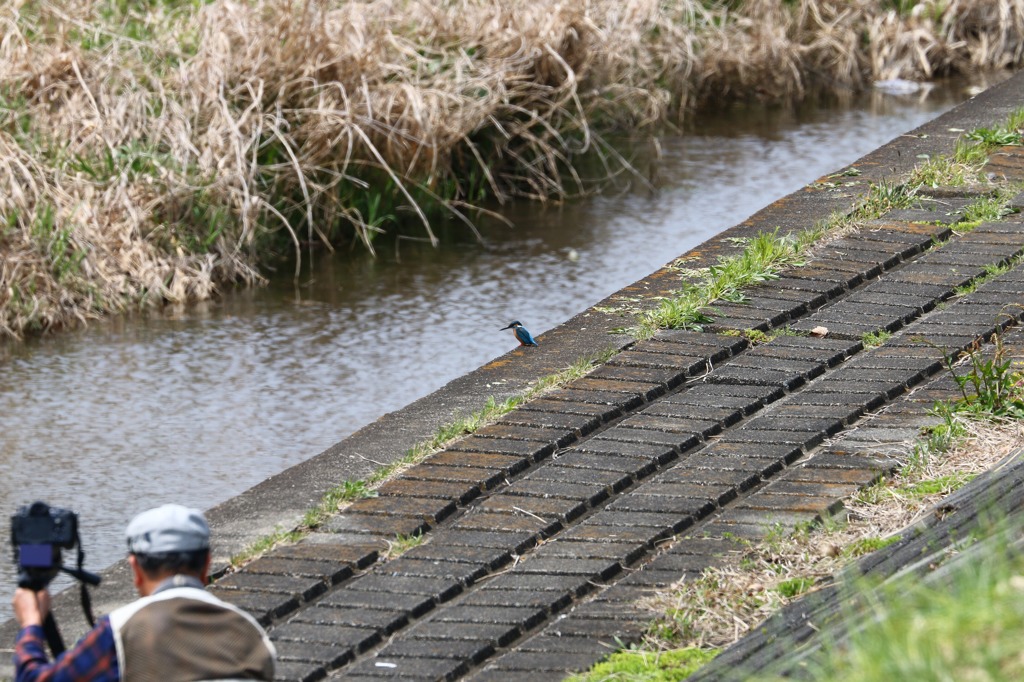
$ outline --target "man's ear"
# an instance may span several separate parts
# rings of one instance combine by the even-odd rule
[[[137,591],[140,590],[143,583],[144,576],[140,567],[136,556],[132,554],[129,554],[128,561],[132,570],[133,578],[133,583]]]

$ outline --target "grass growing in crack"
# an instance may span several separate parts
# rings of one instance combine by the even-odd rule
[[[292,530],[281,530],[257,540],[251,545],[231,557],[231,566],[236,568],[254,559],[278,545],[297,541],[310,531],[319,527],[331,516],[353,501],[377,496],[375,487],[394,476],[402,470],[422,460],[451,442],[473,432],[513,410],[519,405],[547,390],[565,385],[584,376],[619,352],[617,348],[612,347],[595,355],[581,358],[565,369],[537,380],[521,393],[501,401],[489,397],[482,408],[468,416],[443,425],[429,438],[416,444],[395,462],[378,468],[364,480],[347,480],[326,492],[316,506],[306,512],[299,526]],[[393,544],[406,546],[414,540],[400,538]]]
[[[236,569],[245,564],[261,556],[275,547],[282,544],[288,544],[298,541],[305,533],[297,530],[285,530],[278,528],[275,532],[257,540],[230,558],[230,565],[232,569]]]
[[[953,293],[958,296],[964,296],[974,292],[983,284],[1009,271],[1014,267],[1024,262],[1024,257],[1018,256],[1009,262],[1004,264],[994,264],[984,266],[984,274],[976,278],[967,284],[956,288]]]
[[[637,327],[632,332],[639,338],[649,338],[659,329],[698,329],[710,319],[701,309],[715,301],[743,302],[742,288],[777,278],[777,272],[786,267],[802,263],[801,254],[809,242],[806,236],[789,234],[780,235],[777,229],[742,241],[745,249],[738,255],[720,258],[717,263],[707,268],[686,272],[697,278],[695,282],[685,284],[676,295],[662,300],[658,307],[639,316]]]
[[[423,532],[417,532],[409,535],[398,534],[393,541],[388,542],[388,550],[386,556],[387,559],[392,559],[400,556],[410,550],[421,545],[426,541],[427,537]]]
[[[879,329],[878,331],[862,334],[861,341],[866,350],[867,349],[878,347],[882,345],[892,337],[892,333],[884,329]]]
[[[716,263],[706,268],[682,269],[683,277],[691,278],[673,295],[662,299],[656,308],[638,313],[636,325],[628,331],[640,339],[650,338],[660,329],[699,329],[713,320],[705,309],[716,300],[739,304],[745,300],[743,290],[778,277],[778,273],[786,268],[803,264],[808,250],[826,236],[838,234],[862,221],[874,219],[893,209],[910,207],[916,195],[917,187],[904,183],[882,181],[871,186],[866,196],[849,215],[835,214],[804,231],[779,235],[779,229],[763,232],[753,238],[733,240],[745,248],[737,255],[720,257]]]
[[[985,222],[997,221],[1013,212],[1008,208],[1008,204],[1019,188],[1015,186],[1007,188],[1001,188],[989,195],[982,196],[965,207],[962,220],[955,225],[955,230],[962,233],[971,230]]]

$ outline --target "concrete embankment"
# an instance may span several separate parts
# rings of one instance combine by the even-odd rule
[[[944,188],[816,251],[812,261],[752,290],[744,305],[715,305],[708,313],[716,320],[701,332],[664,332],[644,342],[609,333],[625,321],[611,310],[622,296],[655,298],[679,286],[678,273],[662,269],[544,335],[540,347],[515,350],[401,410],[388,415],[325,452],[209,511],[221,568],[227,557],[279,527],[293,527],[329,488],[395,460],[446,421],[479,408],[489,396],[513,395],[536,379],[613,345],[624,351],[586,377],[532,401],[386,482],[376,498],[358,501],[297,544],[279,547],[213,586],[217,594],[246,608],[268,625],[281,655],[282,680],[411,678],[501,680],[556,679],[599,660],[617,642],[637,639],[651,615],[636,604],[647,591],[730,560],[731,537],[760,537],[773,522],[794,525],[836,511],[844,499],[894,467],[890,451],[912,438],[935,397],[949,393],[940,347],[952,352],[1005,327],[1008,347],[1021,356],[1020,309],[1004,305],[1024,300],[1024,271],[1019,265],[962,295],[960,287],[982,280],[991,265],[1008,263],[1024,250],[1024,215],[1015,213],[965,232],[955,229],[965,207],[981,195],[983,188]],[[900,177],[923,155],[951,155],[962,131],[1000,125],[1024,100],[1024,76],[1018,75],[854,163],[859,175],[827,178],[778,201],[684,256],[696,268],[739,250],[734,239],[769,230],[804,230],[835,212],[849,212],[873,183]],[[124,565],[116,565],[94,597],[101,613],[133,598]],[[1024,149],[999,150],[990,167],[1002,186],[1024,180]],[[828,336],[781,336],[758,346],[725,331],[787,327],[804,332],[824,325]],[[76,596],[60,597],[58,615],[69,637],[79,633]],[[421,534],[426,541],[396,558],[385,558],[396,537]],[[860,336],[883,328],[893,334],[882,346],[865,349]],[[0,636],[13,643],[14,628],[7,622]],[[1024,196],[1010,204],[1024,209]]]

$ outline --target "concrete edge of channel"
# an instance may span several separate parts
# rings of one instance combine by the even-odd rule
[[[679,286],[678,276],[667,265],[627,286],[540,336],[540,348],[517,348],[452,381],[436,391],[374,421],[328,449],[207,510],[215,544],[214,563],[223,566],[232,555],[276,530],[293,528],[326,492],[346,479],[365,478],[382,464],[398,461],[410,447],[432,435],[442,425],[479,409],[490,396],[500,400],[519,393],[534,380],[565,368],[578,359],[614,347],[623,348],[635,342],[629,335],[611,333],[629,320],[604,311],[622,297],[653,297],[666,295]],[[998,125],[1024,104],[1024,73],[1018,73],[919,127],[900,136],[834,173],[855,167],[860,173],[853,186],[836,188],[823,183],[809,185],[775,201],[738,224],[679,256],[698,268],[738,250],[731,240],[778,228],[783,232],[805,229],[837,212],[849,212],[873,182],[899,177],[920,162],[922,156],[951,155],[963,131]],[[92,592],[95,612],[102,615],[135,598],[126,562],[122,560],[101,571],[105,583]],[[81,612],[77,588],[56,595],[54,609],[67,641],[73,641],[88,629]],[[11,653],[16,632],[13,620],[0,624],[0,651]],[[9,656],[0,660],[0,679],[10,677]]]

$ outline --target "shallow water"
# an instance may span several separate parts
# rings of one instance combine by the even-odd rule
[[[400,407],[514,347],[512,335],[497,329],[519,318],[536,336],[770,203],[945,111],[968,96],[962,86],[936,87],[929,94],[902,97],[872,93],[844,106],[743,107],[696,122],[685,134],[660,138],[662,157],[656,166],[656,193],[640,188],[560,205],[518,205],[503,211],[515,227],[485,226],[482,243],[469,234],[456,234],[437,249],[406,240],[371,259],[361,250],[320,257],[296,288],[288,266],[268,288],[230,293],[220,301],[181,311],[92,324],[88,329],[0,349],[0,503],[8,511],[39,498],[80,512],[87,568],[98,570],[123,556],[122,530],[132,514],[169,500],[206,509],[319,452],[378,417]],[[8,561],[0,561],[0,618],[8,617],[13,571]],[[10,557],[6,531],[0,534],[0,556]]]

